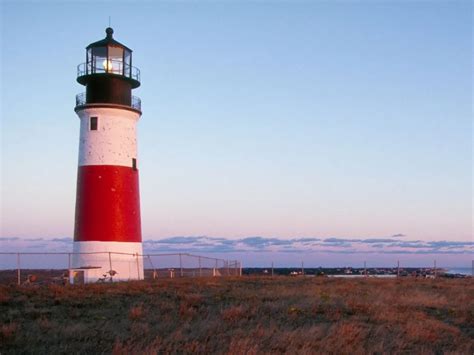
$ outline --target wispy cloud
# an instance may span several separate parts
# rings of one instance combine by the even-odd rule
[[[318,238],[314,237],[298,238],[286,238],[254,236],[237,239],[228,239],[203,236],[174,237],[158,240],[147,240],[143,243],[148,251],[199,252],[282,252],[298,253],[302,252],[339,253],[343,254],[352,253],[407,254],[466,254],[474,252],[474,243],[466,241],[441,241],[399,240],[403,235],[399,234],[390,237],[370,238]]]
[[[308,237],[287,238],[252,236],[236,239],[228,239],[219,237],[197,236],[179,236],[160,239],[144,239],[144,252],[153,253],[174,253],[181,252],[204,253],[244,253],[248,252],[259,253],[277,252],[282,253],[312,253],[310,252],[337,254],[363,253],[370,254],[464,254],[474,253],[474,242],[466,241],[433,241],[407,240],[403,234],[396,234],[389,237],[371,238],[358,237],[354,238],[344,238],[332,237],[328,238]],[[50,239],[44,238],[29,238],[5,237],[0,239],[1,251],[8,251],[35,250],[42,251],[72,251],[72,238],[66,237]]]

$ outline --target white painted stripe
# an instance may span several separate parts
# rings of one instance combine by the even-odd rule
[[[113,108],[88,108],[79,111],[80,123],[79,166],[90,165],[115,165],[132,167],[132,158],[137,159],[137,148],[136,125],[141,114],[129,110]],[[97,130],[90,130],[90,117],[98,117],[98,125]]]
[[[72,269],[85,269],[85,283],[95,282],[110,270],[114,270],[117,274],[113,276],[113,281],[123,281],[143,279],[144,275],[143,266],[143,258],[135,256],[137,254],[142,256],[143,252],[142,243],[120,242],[109,242],[90,241],[86,242],[73,242],[73,253],[89,253],[104,252],[99,254],[73,254],[72,259]],[[136,254],[132,255],[114,254],[119,253]],[[89,269],[86,267],[94,267]],[[109,258],[109,252],[111,253]]]

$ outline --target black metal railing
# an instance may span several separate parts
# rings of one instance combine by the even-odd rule
[[[140,98],[136,96],[132,96],[131,101],[131,107],[140,111],[141,111],[141,100]]]
[[[131,102],[130,107],[139,111],[141,111],[141,100],[140,98],[136,96],[132,96],[131,98]],[[87,104],[86,93],[84,92],[76,95],[76,107],[79,106],[85,105]]]
[[[139,82],[140,80],[140,70],[136,67],[127,64],[122,61],[114,60],[104,60],[104,63],[94,65],[94,62],[81,63],[77,67],[77,76],[79,77],[92,74],[99,74],[108,73],[117,75],[121,75]]]
[[[86,105],[86,93],[84,92],[76,95],[76,106]]]

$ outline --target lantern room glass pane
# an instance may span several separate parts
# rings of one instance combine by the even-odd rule
[[[123,73],[123,48],[121,47],[109,46],[108,49],[108,61],[107,72],[122,75]]]
[[[128,77],[131,77],[131,53],[129,50],[125,50],[124,53],[124,61],[125,59],[124,68],[124,75]]]
[[[92,50],[93,49],[89,48],[86,53],[87,58],[86,61],[86,74],[91,74],[92,72]]]
[[[96,73],[105,72],[106,70],[109,66],[107,62],[107,48],[105,47],[96,47],[92,48],[92,73]]]

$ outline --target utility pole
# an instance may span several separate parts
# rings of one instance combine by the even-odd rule
[[[71,253],[68,253],[68,284],[72,283],[71,282]]]

